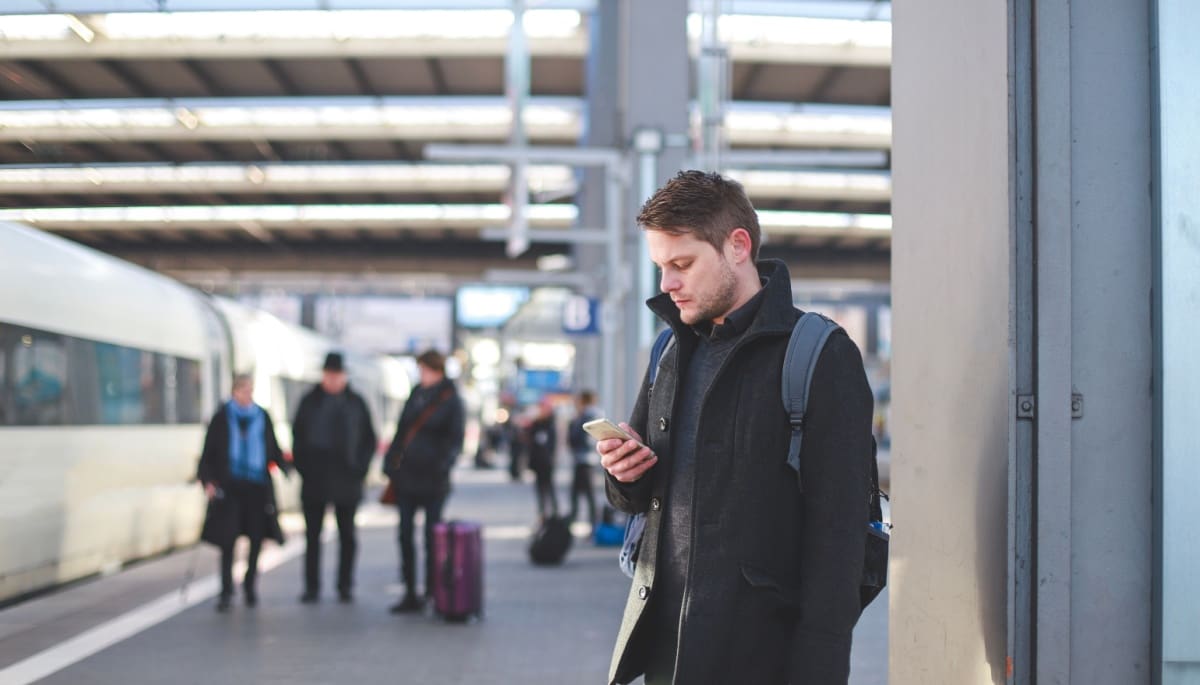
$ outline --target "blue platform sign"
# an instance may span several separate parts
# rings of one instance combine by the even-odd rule
[[[581,296],[572,296],[565,301],[563,308],[563,332],[572,335],[595,335],[599,333],[600,303],[598,299]]]

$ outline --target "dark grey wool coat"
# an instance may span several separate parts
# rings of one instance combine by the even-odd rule
[[[687,574],[676,659],[676,684],[735,683],[812,685],[843,684],[848,680],[852,630],[860,612],[859,585],[869,513],[872,399],[858,348],[843,332],[832,335],[821,354],[812,379],[801,459],[803,494],[786,459],[791,430],[782,403],[780,382],[787,341],[800,312],[793,307],[789,274],[782,262],[762,261],[758,267],[767,291],[759,311],[716,375],[702,404],[697,439],[691,566]],[[664,355],[652,390],[644,379],[630,422],[659,457],[659,462],[636,483],[622,484],[607,476],[609,502],[624,512],[648,514],[642,548],[614,652],[609,682],[626,684],[644,672],[649,646],[660,637],[650,633],[647,606],[654,596],[662,505],[668,491],[677,383],[696,342],[666,293],[649,300],[648,305],[674,329],[677,342]]]
[[[326,394],[319,383],[303,397],[293,421],[293,463],[303,479],[301,495],[303,501],[318,503],[322,502],[345,505],[356,504],[363,498],[363,483],[373,456],[378,447],[377,439],[369,409],[363,399],[347,385],[344,391],[346,398],[344,414],[339,422],[338,444],[342,446],[338,451],[326,453],[313,448],[308,437],[319,405]]]

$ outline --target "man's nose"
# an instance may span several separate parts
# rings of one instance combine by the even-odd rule
[[[670,275],[664,271],[660,280],[660,287],[663,292],[671,292],[678,289],[680,286],[680,281],[677,277]]]

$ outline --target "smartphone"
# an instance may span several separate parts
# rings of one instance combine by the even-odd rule
[[[634,440],[640,442],[637,438],[606,418],[601,418],[584,423],[582,427],[589,435],[598,440],[616,439],[627,440]]]

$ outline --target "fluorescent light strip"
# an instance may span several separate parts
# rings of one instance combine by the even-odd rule
[[[499,98],[280,98],[178,100],[66,101],[52,109],[40,101],[0,102],[0,140],[91,140],[204,139],[207,134],[240,139],[267,137],[289,139],[401,137],[421,139],[458,138],[491,139],[508,136],[512,110]],[[739,145],[887,148],[891,139],[891,111],[886,107],[791,105],[740,102],[731,104],[726,115],[726,129],[730,142]],[[578,139],[582,126],[582,101],[574,98],[542,98],[533,100],[524,110],[524,122],[531,139]]]
[[[118,226],[122,229],[141,229],[160,230],[170,224],[199,225],[286,224],[280,227],[319,228],[325,225],[355,227],[361,224],[384,224],[387,228],[454,227],[474,228],[503,224],[510,218],[510,208],[503,204],[475,205],[382,204],[378,205],[256,205],[99,207],[15,209],[0,210],[0,221],[19,221],[41,226],[82,229]],[[530,223],[538,226],[569,227],[579,213],[573,204],[554,205],[529,205],[527,214]]]
[[[511,210],[504,204],[464,205],[381,204],[377,205],[255,205],[207,206],[160,206],[12,209],[0,210],[0,221],[19,221],[41,226],[79,230],[91,229],[158,230],[175,225],[182,227],[209,226],[273,225],[277,228],[314,228],[335,227],[354,228],[375,225],[385,228],[476,228],[500,225],[508,221]],[[891,217],[887,215],[762,210],[757,213],[765,231],[784,233],[868,231],[891,232]],[[578,217],[577,208],[572,204],[528,205],[530,224],[549,227],[569,227]]]
[[[239,41],[328,39],[337,40],[445,39],[449,40],[507,38],[512,24],[512,12],[508,10],[381,10],[180,12],[120,12],[90,16],[86,25],[74,14],[22,15],[0,15],[0,36],[9,41],[39,41],[70,40],[92,32],[108,41]],[[582,17],[579,11],[562,9],[536,9],[525,12],[523,23],[528,38],[568,38],[582,32]]]
[[[259,192],[380,192],[501,192],[507,188],[510,168],[502,164],[483,165],[358,163],[354,164],[269,164],[247,165],[220,164],[156,165],[116,165],[0,168],[0,193],[30,194],[136,192],[158,193]],[[805,171],[726,169],[726,173],[742,183],[753,198],[806,198],[875,201],[888,201],[891,193],[890,173],[879,171]],[[571,194],[576,190],[576,178],[570,167],[563,165],[531,165],[527,171],[531,192],[555,192]]]
[[[727,169],[725,173],[743,184],[751,198],[801,198],[876,201],[888,201],[891,197],[891,177],[888,171],[858,171],[850,172],[828,171],[798,171]]]
[[[513,17],[509,9],[344,9],[152,12],[120,12],[86,15],[86,22],[74,14],[0,15],[0,55],[9,60],[31,57],[68,58],[232,57],[398,55],[504,55]],[[719,18],[718,34],[735,60],[889,66],[891,53],[891,22],[798,16],[780,2],[776,16],[728,13]],[[589,37],[582,12],[574,9],[533,9],[525,12],[524,25],[533,55],[586,57]],[[701,15],[688,14],[687,29],[693,51],[698,48]]]
[[[816,231],[834,231],[838,232],[857,231],[869,231],[890,232],[892,227],[892,216],[884,214],[852,214],[771,210],[760,210],[758,213],[760,224],[764,231],[792,234]]]
[[[771,45],[778,47],[800,47],[804,46],[821,47],[838,47],[843,49],[866,48],[891,49],[891,21],[864,21],[799,17],[734,15],[724,15],[719,18],[717,26],[719,39],[730,44]],[[689,35],[699,38],[701,19],[700,15],[691,15],[688,20]]]

